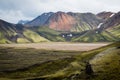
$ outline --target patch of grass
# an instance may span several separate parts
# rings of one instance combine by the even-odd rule
[[[48,40],[43,37],[42,37],[38,34],[37,33],[30,30],[26,30],[25,29],[24,34],[26,37],[34,42],[47,42]]]
[[[120,58],[119,53],[120,49],[117,49],[117,47],[120,47],[120,42],[116,42],[116,43],[96,49],[86,52],[81,53],[79,52],[60,51],[49,51],[39,50],[41,51],[34,49],[15,49],[16,54],[11,50],[13,49],[8,49],[7,48],[8,52],[12,52],[15,54],[14,56],[3,55],[3,52],[5,55],[5,48],[1,48],[0,51],[0,55],[2,54],[1,58],[0,59],[4,59],[4,57],[6,57],[8,61],[9,60],[14,58],[15,59],[15,55],[19,54],[20,53],[25,54],[19,56],[24,56],[25,58],[25,60],[23,59],[24,64],[26,65],[29,62],[27,61],[31,61],[31,60],[25,61],[30,58],[35,63],[37,61],[44,60],[44,58],[48,60],[42,63],[38,63],[31,66],[26,67],[10,71],[8,71],[0,73],[2,75],[0,76],[5,78],[26,79],[37,79],[45,78],[45,80],[65,80],[63,79],[69,80],[71,79],[71,75],[77,74],[79,75],[81,80],[85,78],[87,76],[84,72],[85,68],[85,61],[90,61],[91,64],[95,64],[92,66],[95,72],[96,76],[90,79],[91,80],[104,80],[102,79],[109,80],[107,79],[112,80],[113,78],[117,80],[119,79],[119,72],[116,72],[120,70],[118,62]],[[108,53],[104,56],[99,58],[95,58],[98,60],[93,59],[98,55],[102,53]],[[76,53],[79,55],[73,55],[68,57],[68,52],[70,54]],[[18,57],[16,58],[22,60]],[[74,78],[73,80],[78,80]],[[6,53],[9,54],[11,53]],[[35,58],[32,57],[34,56]],[[112,49],[113,47],[113,51]],[[66,52],[67,54],[65,54]],[[31,54],[31,58],[30,56]],[[46,57],[48,58],[45,58]]]
[[[0,44],[10,43],[12,42],[4,38],[3,38],[1,39],[0,40]]]
[[[66,40],[61,36],[60,35],[61,33],[52,29],[51,29],[47,27],[40,27],[36,30],[34,31],[36,31],[42,36],[43,36],[49,40],[52,41],[57,41],[55,42],[64,41]]]
[[[90,30],[85,33],[78,36],[77,34],[77,36],[73,36],[73,39],[72,37],[71,41],[76,42],[105,42],[109,41],[110,42],[115,41],[119,41],[120,39],[120,32],[119,34],[120,30],[120,29],[117,28],[116,30],[116,28],[114,29],[115,28],[108,30],[100,32],[95,30]]]
[[[30,41],[24,38],[17,38],[17,43],[30,43]]]

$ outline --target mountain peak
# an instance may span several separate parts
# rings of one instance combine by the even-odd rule
[[[62,31],[70,31],[70,30],[75,23],[75,21],[74,17],[71,16],[64,12],[58,11],[60,12],[57,12],[54,14],[49,18],[48,23],[49,27],[55,30]]]
[[[60,31],[74,31],[79,30],[80,32],[82,27],[82,31],[86,30],[93,29],[101,22],[99,18],[97,18],[95,14],[91,13],[76,13],[70,12],[66,13],[66,12],[59,11],[55,13],[52,12],[44,13],[39,16],[26,24],[26,25],[31,26],[47,26],[52,29]],[[87,29],[86,27],[87,25]]]

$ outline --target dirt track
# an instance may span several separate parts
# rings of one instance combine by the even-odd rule
[[[86,51],[98,48],[109,44],[111,43],[73,43],[59,42],[51,42],[49,43],[36,43],[22,44],[0,44],[0,46],[15,47],[23,47],[27,48],[25,47],[30,48],[42,49],[51,50],[69,50],[82,51]]]

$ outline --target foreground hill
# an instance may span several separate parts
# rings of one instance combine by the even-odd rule
[[[1,55],[0,62],[1,66],[0,64],[0,79],[12,79],[12,80],[16,79],[35,80],[86,80],[86,78],[89,80],[119,80],[120,76],[120,70],[119,66],[120,60],[120,42],[117,42],[97,49],[85,52],[81,52],[61,51],[48,51],[44,50],[28,49],[11,48],[1,47],[0,50]],[[87,61],[89,61],[92,67],[94,74],[89,76],[85,73],[86,60]],[[34,56],[32,55],[33,53],[34,55]],[[7,49],[7,54],[6,52]],[[29,62],[30,61],[32,62]],[[41,62],[42,61],[44,62]]]
[[[37,33],[32,31],[32,30],[25,28],[26,27],[20,24],[12,24],[2,20],[0,20],[0,43],[23,43],[38,42],[44,42],[48,41],[48,40],[41,36]]]

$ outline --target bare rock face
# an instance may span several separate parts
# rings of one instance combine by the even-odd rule
[[[55,30],[62,31],[70,31],[72,27],[76,24],[76,22],[75,18],[63,12],[58,12],[56,13],[49,18],[48,23],[50,28]]]

